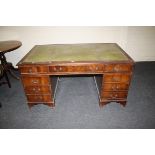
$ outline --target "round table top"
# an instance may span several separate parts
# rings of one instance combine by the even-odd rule
[[[14,50],[20,47],[22,44],[20,41],[14,40],[10,40],[8,41],[0,41],[0,52],[9,52]]]

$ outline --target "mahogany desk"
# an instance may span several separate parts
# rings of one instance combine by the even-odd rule
[[[94,77],[98,92],[99,96],[99,105],[102,106],[108,103],[113,102],[121,103],[124,107],[126,105],[127,97],[128,92],[132,74],[134,62],[117,44],[113,43],[92,43],[90,44],[64,44],[42,45],[38,45],[34,46],[30,52],[17,64],[19,68],[21,74],[21,78],[29,107],[30,107],[36,104],[45,104],[54,107],[55,105],[55,92],[57,85],[51,77],[59,76],[64,75],[95,75]]]

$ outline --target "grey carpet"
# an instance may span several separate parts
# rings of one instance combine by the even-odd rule
[[[30,111],[26,103],[26,99],[24,95],[22,86],[20,81],[15,80],[10,77],[13,88],[9,89],[6,84],[0,87],[0,102],[2,102],[2,107],[0,110],[0,128],[59,128],[79,128],[83,129],[88,128],[98,129],[107,128],[155,128],[155,66],[155,62],[141,62],[136,64],[133,77],[128,96],[128,102],[125,108],[120,105],[121,104],[113,103],[107,105],[103,108],[99,108],[98,103],[98,99],[94,83],[92,77],[70,77],[62,78],[60,84],[58,88],[56,99],[56,106],[53,110],[45,105],[35,105]]]

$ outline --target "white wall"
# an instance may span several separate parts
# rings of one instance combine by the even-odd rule
[[[127,42],[125,50],[130,54],[128,55],[132,55],[135,60],[140,61],[155,61],[155,27],[128,27]]]
[[[22,47],[13,52],[7,53],[7,57],[8,61],[11,61],[15,65],[34,45],[39,44],[66,43],[84,43],[107,42],[115,42],[119,44],[135,61],[154,61],[155,59],[155,27],[121,27],[113,26],[111,27],[0,27],[0,41],[7,40],[19,40],[23,43]]]

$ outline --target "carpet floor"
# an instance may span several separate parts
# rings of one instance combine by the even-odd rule
[[[99,107],[98,102],[98,98],[94,82],[92,77],[65,77],[61,78],[56,97],[56,105],[54,109],[50,108],[45,105],[37,105],[29,109],[26,103],[26,98],[24,94],[23,89],[21,82],[10,77],[12,86],[11,90],[7,85],[2,85],[0,88],[0,101],[2,104],[2,108],[0,108],[0,127],[5,129],[9,128],[14,129],[37,129],[41,128],[62,129],[104,129],[102,128],[111,129],[138,129],[155,128],[155,62],[140,62],[136,63],[133,76],[128,95],[128,101],[126,107],[124,107],[119,104],[114,102],[109,104],[102,108]]]

